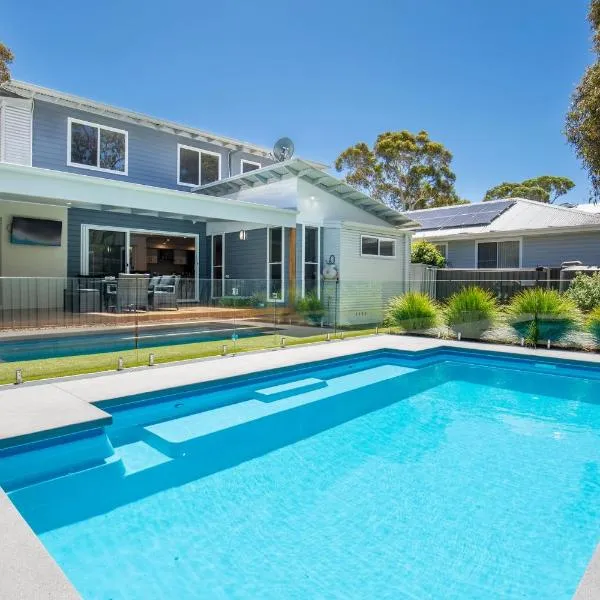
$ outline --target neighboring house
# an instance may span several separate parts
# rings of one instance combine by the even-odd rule
[[[414,234],[414,239],[424,239],[435,244],[447,260],[447,266],[451,268],[507,269],[545,267],[560,267],[564,261],[580,261],[586,265],[600,265],[600,215],[580,210],[517,198],[475,204],[411,211],[405,214],[422,225]]]
[[[374,291],[362,292],[373,302],[371,313],[361,305],[357,282],[364,279],[379,285],[379,303],[408,280],[410,238],[415,222],[324,172],[324,165],[297,159],[275,164],[269,149],[26,83],[11,82],[0,87],[0,277],[56,278],[56,289],[15,295],[5,279],[0,300],[4,309],[62,305],[64,278],[113,275],[130,272],[177,273],[191,282],[182,292],[182,301],[202,302],[230,295],[262,293],[269,302],[282,302],[312,290],[321,295],[321,273],[326,262],[335,262],[342,282],[336,288],[337,318],[353,323],[375,320]],[[46,219],[49,237],[59,235],[54,245],[39,245],[40,240],[15,239],[17,217]],[[354,293],[342,291],[346,282],[353,282]],[[327,302],[332,304],[333,293],[328,290]],[[392,286],[386,282],[400,279]]]

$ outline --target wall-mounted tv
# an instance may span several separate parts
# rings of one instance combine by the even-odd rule
[[[11,227],[11,243],[24,245],[49,246],[61,246],[62,221],[20,217],[13,217]]]

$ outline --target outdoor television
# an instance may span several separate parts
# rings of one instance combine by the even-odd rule
[[[20,217],[13,217],[11,228],[11,243],[15,244],[47,246],[61,246],[62,221]]]

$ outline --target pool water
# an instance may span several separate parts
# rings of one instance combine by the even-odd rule
[[[135,426],[115,412],[115,424],[109,434],[126,469],[117,481],[96,475],[64,477],[53,484],[15,490],[10,496],[84,598],[304,599],[309,598],[570,599],[600,538],[600,380],[562,375],[560,369],[550,372],[478,365],[476,360],[436,361],[414,368],[390,358],[380,363],[353,364],[347,372],[316,373],[304,388],[275,381],[258,394],[256,384],[249,400],[237,399],[241,412],[265,425],[245,433],[239,414],[232,428],[219,429],[233,414],[226,404],[214,404],[200,425],[194,412],[172,419],[148,418],[149,426]],[[197,444],[206,437],[214,440],[208,445]],[[264,408],[251,402],[270,405],[267,417]]]
[[[208,323],[196,324],[181,326],[140,327],[138,330],[125,328],[102,332],[88,332],[83,334],[54,336],[48,335],[32,337],[25,336],[17,339],[5,339],[0,344],[0,362],[10,362],[114,352],[146,348],[213,341],[230,340],[234,334],[238,339],[263,335],[269,332],[269,329],[241,324],[234,326]]]

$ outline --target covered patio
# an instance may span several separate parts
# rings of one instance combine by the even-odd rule
[[[100,321],[129,320],[131,312],[144,319],[169,320],[168,310],[198,317],[213,311],[231,312],[236,306],[223,306],[222,297],[261,295],[268,299],[267,237],[272,229],[280,232],[281,241],[295,229],[297,211],[251,202],[153,187],[123,181],[0,163],[0,214],[1,236],[0,269],[0,327],[41,326],[74,320]],[[16,242],[12,229],[15,216],[34,223],[52,223],[59,233],[56,243]]]

